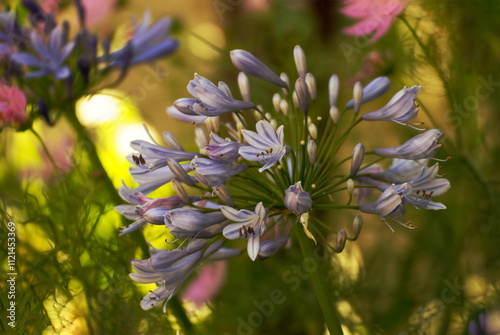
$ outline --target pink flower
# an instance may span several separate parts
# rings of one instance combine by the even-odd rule
[[[364,36],[374,33],[369,42],[373,43],[386,33],[392,24],[394,18],[402,12],[408,3],[409,0],[345,0],[345,7],[340,10],[346,16],[361,20],[351,26],[344,29],[344,33],[353,36]]]
[[[27,103],[26,98],[23,92],[16,86],[9,86],[0,84],[0,125],[4,125],[5,123],[10,124],[13,126],[17,126],[22,124],[26,121],[27,117],[26,109]]]
[[[183,299],[193,302],[197,307],[201,307],[205,303],[211,300],[218,292],[224,283],[226,275],[227,265],[227,261],[224,260],[218,261],[204,265],[198,273],[197,277],[191,282],[182,295]]]

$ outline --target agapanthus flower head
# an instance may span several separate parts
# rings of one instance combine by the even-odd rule
[[[344,33],[353,36],[363,36],[373,34],[370,40],[370,43],[374,43],[388,31],[393,22],[394,18],[402,12],[408,3],[408,0],[344,0],[345,7],[341,9],[342,14],[355,19],[359,19],[359,21],[353,25],[344,29]]]
[[[28,115],[26,111],[27,103],[26,97],[22,91],[16,86],[9,86],[0,84],[0,126],[7,124],[9,124],[15,127],[20,125],[27,121]]]
[[[365,140],[356,146],[349,157],[336,157],[345,151],[344,142],[357,124],[377,119],[405,123],[417,115],[415,101],[419,86],[401,90],[382,109],[362,116],[359,112],[362,104],[380,97],[388,90],[390,83],[387,77],[377,78],[364,87],[359,83],[355,86],[353,100],[343,109],[337,109],[339,86],[338,76],[332,75],[328,85],[328,106],[309,109],[309,97],[319,104],[326,100],[316,96],[320,91],[312,73],[307,73],[304,50],[297,46],[293,53],[298,75],[292,79],[296,86],[290,87],[290,78],[283,72],[279,77],[286,85],[282,85],[268,68],[246,51],[236,50],[231,53],[233,62],[239,70],[262,79],[273,82],[280,88],[270,94],[268,103],[253,104],[248,77],[240,71],[237,83],[244,101],[234,100],[229,83],[219,82],[218,86],[197,74],[187,87],[193,98],[178,99],[168,111],[171,116],[196,125],[194,131],[199,153],[187,152],[170,134],[166,140],[170,149],[146,142],[133,142],[139,157],[128,159],[136,166],[130,171],[140,187],[128,192],[121,191],[125,199],[140,208],[124,207],[123,215],[137,220],[128,231],[149,221],[154,224],[164,220],[165,227],[177,238],[181,247],[186,241],[195,253],[206,249],[195,249],[200,244],[223,243],[227,240],[247,239],[247,254],[251,260],[264,260],[288,244],[290,229],[297,229],[314,243],[329,245],[329,250],[339,253],[360,235],[363,220],[358,214],[353,223],[354,238],[348,236],[343,227],[327,238],[320,232],[326,224],[317,212],[324,209],[339,210],[345,208],[379,216],[385,221],[387,217],[407,228],[415,228],[411,223],[402,221],[408,205],[421,209],[441,209],[445,206],[430,199],[449,190],[449,182],[437,175],[437,165],[427,169],[424,165],[436,152],[441,131],[433,130],[418,135],[401,146],[387,149],[374,149],[371,141]],[[143,308],[162,304],[157,301],[167,299],[175,293],[185,276],[203,259],[216,259],[239,256],[239,249],[221,247],[208,256],[188,256],[151,275],[148,261],[141,261],[145,268],[141,269],[146,280],[159,279],[159,288],[143,300]],[[148,201],[134,191],[148,192],[170,182],[183,204],[170,210],[160,205],[146,210]],[[398,159],[386,172],[376,162],[392,156]],[[375,153],[383,157],[378,160],[364,163],[365,146],[367,155]],[[377,188],[383,192],[375,201],[365,203]],[[164,274],[183,269],[175,278]],[[194,192],[201,200],[195,201],[187,193]],[[340,120],[346,113],[351,114],[351,125],[346,117]],[[353,198],[357,198],[357,205],[351,205]],[[350,169],[342,165],[350,161]],[[180,182],[193,187],[188,190]],[[342,194],[343,198],[336,199],[337,194]],[[231,117],[218,117],[226,113]]]
[[[61,27],[55,27],[50,34],[47,44],[44,42],[43,38],[34,31],[31,34],[31,45],[38,54],[38,58],[31,54],[23,52],[12,55],[11,59],[16,63],[30,67],[37,68],[38,71],[29,73],[25,76],[29,78],[40,77],[50,74],[54,74],[55,78],[60,80],[68,78],[71,74],[69,67],[64,63],[72,51],[75,45],[75,42],[69,42],[63,46],[63,39]]]

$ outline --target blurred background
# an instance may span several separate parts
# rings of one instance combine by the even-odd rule
[[[127,34],[130,30],[129,19],[150,10],[154,20],[168,15],[174,22],[172,34],[182,43],[177,53],[168,59],[135,68],[119,86],[79,101],[77,111],[80,121],[91,130],[99,155],[115,186],[132,183],[124,156],[133,152],[128,143],[136,138],[147,139],[143,123],[157,139],[165,129],[174,134],[188,151],[196,151],[193,126],[171,119],[164,110],[179,98],[189,96],[185,87],[195,72],[215,82],[223,80],[237,93],[237,71],[229,60],[230,49],[248,50],[277,72],[295,73],[292,50],[298,43],[306,53],[308,70],[315,75],[318,87],[318,106],[327,106],[329,77],[336,72],[341,81],[339,107],[351,99],[354,82],[366,83],[378,76],[389,76],[393,85],[384,97],[362,107],[366,112],[380,108],[403,86],[421,85],[419,121],[445,131],[438,158],[452,157],[439,170],[451,181],[452,189],[439,199],[449,208],[439,212],[408,210],[416,230],[397,229],[394,235],[377,218],[366,215],[361,237],[333,259],[335,271],[328,274],[345,333],[355,334],[500,334],[500,212],[498,167],[500,163],[500,74],[499,1],[410,1],[403,13],[404,20],[396,18],[388,32],[373,45],[366,36],[352,37],[341,31],[355,21],[341,14],[342,1],[270,0],[187,0],[183,1],[86,0],[89,29],[101,36]],[[119,205],[95,183],[100,178],[85,157],[86,148],[63,122],[52,128],[40,122],[34,126],[43,136],[65,181],[62,185],[32,133],[17,133],[4,129],[0,135],[0,189],[2,222],[15,222],[17,234],[17,334],[173,334],[183,320],[157,309],[144,312],[139,305],[140,298],[152,288],[134,284],[128,277],[131,259],[144,257],[134,234],[118,238],[117,228],[125,224],[112,207]],[[305,277],[291,285],[284,276],[303,261],[295,241],[267,261],[253,263],[244,257],[231,259],[208,276],[220,283],[211,289],[210,301],[201,303],[180,299],[199,334],[325,334],[326,329],[310,283]],[[381,123],[359,126],[343,154],[347,157],[361,138],[368,150],[398,145],[417,133],[407,127]],[[272,108],[273,86],[250,78],[252,99],[267,109]],[[74,7],[67,1],[46,1],[45,6],[56,11],[58,20],[77,21]],[[350,225],[355,213],[334,212],[323,219],[336,229]],[[258,306],[270,299],[276,288],[284,292],[284,299],[263,317]],[[143,234],[159,248],[166,237],[147,227]],[[5,280],[1,282],[3,311],[7,305]],[[2,269],[6,268],[7,251],[2,242]],[[5,318],[1,318],[2,333],[11,331]],[[159,190],[155,195],[172,194],[168,188]],[[61,186],[69,190],[70,197],[62,197]],[[474,326],[486,323],[486,328],[476,333]],[[2,225],[2,241],[8,234]]]

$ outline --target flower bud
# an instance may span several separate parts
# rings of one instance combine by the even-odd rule
[[[280,110],[280,104],[281,98],[279,94],[277,93],[276,92],[273,96],[272,100],[275,111],[279,112]]]
[[[339,81],[338,76],[335,74],[330,77],[328,88],[329,94],[329,100],[330,106],[336,106],[338,97],[339,85]]]
[[[310,163],[313,164],[314,164],[316,160],[317,148],[316,144],[314,140],[309,140],[307,146],[307,150],[309,158]]]
[[[287,87],[290,87],[290,81],[288,75],[286,73],[282,72],[280,75],[280,78],[286,83]]]
[[[167,164],[170,169],[178,180],[183,182],[184,183],[189,186],[191,186],[194,184],[191,178],[180,164],[175,160],[171,158],[167,158]]]
[[[263,119],[262,115],[257,111],[254,111],[254,115],[256,120],[259,121]]]
[[[359,142],[355,147],[353,151],[351,163],[350,175],[351,177],[355,177],[360,168],[361,165],[364,157],[365,149],[363,144]]]
[[[281,79],[270,69],[263,63],[249,52],[244,50],[234,50],[230,52],[230,56],[234,66],[241,71],[247,74],[257,78],[261,79],[283,88],[287,86],[285,82]]]
[[[360,82],[356,82],[355,86],[354,84],[353,95],[353,101],[354,112],[357,113],[359,112],[361,107],[363,95],[363,90],[362,85]]]
[[[176,179],[173,179],[171,183],[172,183],[172,187],[176,195],[180,197],[186,204],[191,202],[190,201],[189,198],[186,192],[181,183],[181,182]]]
[[[231,207],[233,207],[235,204],[227,189],[224,184],[222,184],[217,187],[214,187],[214,191],[217,196],[227,205]]]
[[[287,101],[283,99],[280,102],[280,108],[282,112],[285,116],[288,115],[289,111],[289,105]]]
[[[311,73],[307,73],[305,77],[305,79],[309,94],[312,100],[316,100],[317,94],[316,81],[314,77]]]
[[[264,115],[267,120],[269,121],[273,118],[272,117],[271,113],[265,113]]]
[[[264,260],[272,256],[284,246],[285,246],[289,238],[285,237],[280,237],[282,238],[271,239],[273,240],[262,241],[260,244],[259,252],[257,256],[258,261],[259,260]]]
[[[332,105],[330,108],[330,116],[334,124],[337,124],[339,119],[339,114],[338,110],[336,106]]]
[[[337,233],[336,238],[336,245],[335,249],[337,253],[338,253],[342,252],[345,246],[347,238],[347,235],[344,229],[343,228]]]
[[[297,93],[294,89],[292,96],[292,99],[294,107],[297,108],[299,107],[298,96],[297,98]]]
[[[308,192],[304,191],[301,185],[301,181],[300,181],[292,185],[285,191],[285,195],[284,204],[290,211],[296,215],[300,215],[307,212],[312,206],[312,201]]]
[[[207,155],[206,148],[209,142],[209,140],[204,130],[200,127],[196,127],[195,130],[195,141],[201,153],[204,153],[202,154]]]
[[[227,97],[232,98],[233,98],[232,94],[229,87],[225,82],[221,81],[218,82],[218,87]]]
[[[346,184],[347,186],[347,190],[350,195],[353,193],[354,187],[354,181],[352,179],[348,179]]]
[[[296,82],[295,85],[295,90],[298,104],[302,110],[304,114],[308,114],[309,104],[309,95],[307,90],[307,86],[304,79],[301,77],[299,77]]]
[[[386,77],[378,77],[366,85],[363,90],[361,103],[365,103],[373,100],[381,96],[388,90],[390,86],[390,80]],[[346,108],[351,109],[354,107],[354,100],[352,100],[347,103]]]
[[[308,130],[310,135],[313,139],[316,139],[317,137],[317,128],[314,123],[310,123],[308,126]]]
[[[271,125],[275,131],[276,131],[278,127],[278,123],[275,119],[271,119],[270,122]]]
[[[218,132],[220,129],[220,117],[218,116],[214,116],[216,117],[207,117],[207,119],[205,121],[205,125],[206,125],[209,132]]]
[[[238,76],[238,85],[242,96],[244,101],[250,102],[250,90],[248,77],[246,76],[244,72],[240,72]]]
[[[164,131],[162,134],[165,142],[170,149],[181,151],[185,151],[185,150],[180,143],[175,137],[174,135],[168,132]]]
[[[363,219],[361,215],[359,214],[354,218],[353,223],[353,228],[354,238],[357,238],[359,235],[361,231],[363,224]]]
[[[306,59],[304,52],[300,46],[296,45],[293,53],[294,55],[294,59],[299,77],[304,78],[305,78],[307,72]]]

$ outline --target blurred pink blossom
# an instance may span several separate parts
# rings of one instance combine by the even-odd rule
[[[361,20],[351,26],[344,29],[344,33],[353,36],[364,36],[374,33],[369,42],[373,43],[385,34],[393,23],[394,18],[402,12],[408,4],[409,0],[345,0],[345,7],[340,10],[346,16]]]
[[[193,302],[197,307],[201,307],[205,303],[209,302],[217,294],[224,283],[227,270],[227,262],[223,260],[221,261],[217,261],[204,265],[198,273],[197,277],[190,283],[182,295],[183,299]]]
[[[111,13],[115,7],[117,0],[82,0],[82,4],[85,9],[86,13],[85,23],[87,27],[91,27],[99,23]],[[61,4],[61,0],[41,0],[41,6],[46,13],[58,11],[59,2]]]
[[[24,123],[28,116],[26,110],[27,103],[26,98],[23,92],[16,86],[9,86],[0,84],[0,125],[3,125],[7,123],[15,127]]]
[[[263,11],[268,9],[270,4],[269,5],[269,0],[245,0],[244,3],[244,5],[247,9],[255,11]]]

